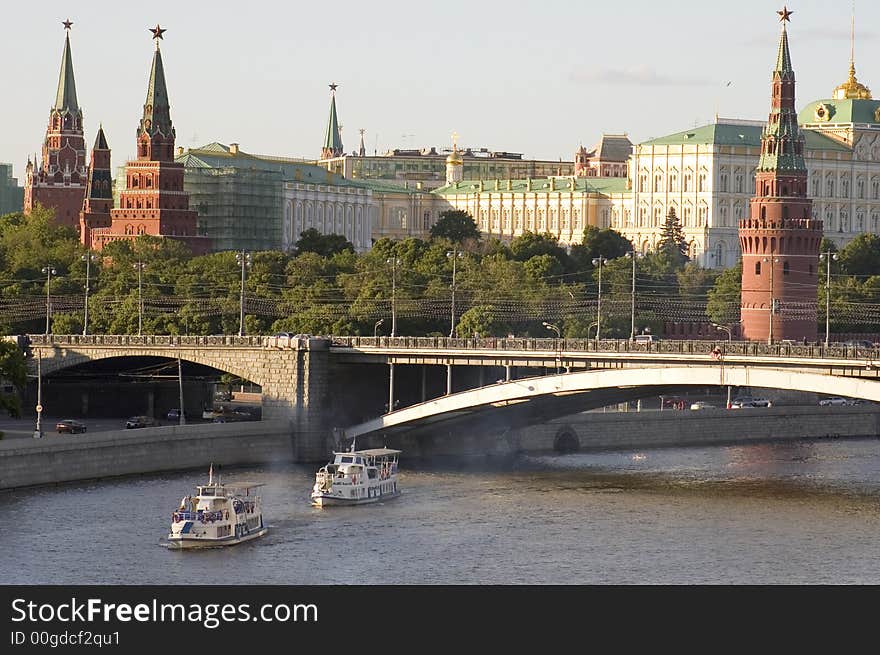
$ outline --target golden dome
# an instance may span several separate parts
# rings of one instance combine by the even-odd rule
[[[463,165],[463,158],[455,146],[453,152],[448,155],[446,159],[447,165]]]
[[[834,89],[833,98],[838,100],[853,99],[872,99],[871,93],[868,87],[858,82],[855,73],[855,66],[851,61],[848,80]]]

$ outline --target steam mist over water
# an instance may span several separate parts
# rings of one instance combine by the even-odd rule
[[[315,509],[307,502],[316,467],[277,465],[221,471],[225,481],[246,480],[266,483],[261,492],[269,535],[246,544],[197,552],[172,552],[161,546],[179,499],[205,480],[205,470],[6,492],[0,505],[0,545],[5,553],[0,582],[8,584],[521,584],[684,584],[703,583],[880,584],[880,440],[868,439],[767,444],[725,448],[670,449],[607,453],[534,456],[498,461],[401,461],[401,497],[381,504]]]

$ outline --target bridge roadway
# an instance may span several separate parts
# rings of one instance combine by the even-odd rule
[[[305,461],[325,451],[333,423],[333,411],[327,411],[332,397],[344,396],[346,382],[329,373],[330,365],[382,364],[388,372],[383,381],[370,379],[370,384],[388,384],[388,406],[395,407],[395,367],[407,365],[446,367],[446,394],[429,400],[422,385],[422,402],[343,429],[346,436],[417,429],[444,423],[447,428],[462,420],[485,420],[523,425],[616,402],[694,386],[730,385],[778,388],[880,400],[880,350],[834,344],[830,346],[720,341],[662,341],[636,344],[625,340],[545,339],[518,338],[451,339],[442,337],[327,337],[297,338],[258,336],[228,336],[30,335],[27,339],[32,374],[39,359],[43,375],[103,358],[149,356],[190,361],[240,376],[262,387],[265,418],[288,418],[295,441],[295,458]],[[451,394],[454,368],[477,366],[481,377],[477,389]]]

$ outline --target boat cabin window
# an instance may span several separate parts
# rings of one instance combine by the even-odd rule
[[[353,458],[351,457],[342,456],[341,461],[343,463],[351,463],[353,462]]]
[[[359,457],[355,459],[357,464],[362,464],[363,462],[362,458],[361,457]]]
[[[368,478],[373,479],[377,478],[377,469],[373,468],[368,468],[367,471],[368,474]]]

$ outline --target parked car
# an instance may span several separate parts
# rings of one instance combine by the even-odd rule
[[[167,420],[172,421],[178,422],[180,419],[180,408],[173,408],[169,410],[166,416]],[[189,419],[190,417],[188,413],[184,412],[184,418]]]
[[[715,405],[702,401],[698,401],[690,404],[690,409],[693,410],[714,409]]]
[[[642,334],[633,336],[633,341],[636,343],[650,343],[654,342],[658,340],[654,335],[648,334]]]
[[[677,409],[681,410],[690,405],[689,401],[685,398],[681,396],[661,396],[662,406],[665,409]]]
[[[750,408],[759,407],[772,407],[772,402],[769,400],[764,398],[747,396],[741,396],[743,397],[738,397],[732,401],[731,406],[732,409]]]
[[[845,406],[851,404],[850,401],[845,398],[841,397],[829,397],[818,400],[819,406]]]
[[[130,429],[150,427],[156,427],[161,424],[152,417],[144,416],[133,416],[128,419],[125,425],[126,429]]]
[[[56,430],[59,434],[66,433],[70,434],[83,433],[87,431],[87,426],[83,423],[74,419],[62,419],[56,425]]]

